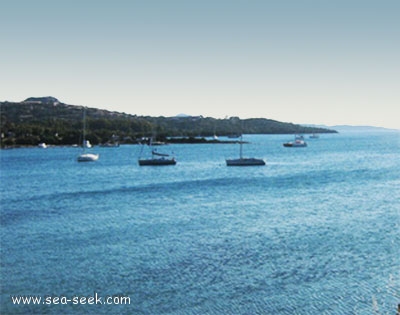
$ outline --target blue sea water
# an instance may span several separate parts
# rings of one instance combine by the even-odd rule
[[[308,148],[285,148],[281,145],[292,137],[283,135],[245,135],[244,155],[266,159],[267,166],[238,168],[225,166],[225,158],[236,158],[240,152],[238,146],[233,144],[171,145],[159,148],[169,152],[173,151],[178,161],[177,166],[157,167],[138,167],[137,160],[140,148],[134,145],[115,148],[93,148],[101,157],[96,163],[76,163],[79,148],[27,148],[1,151],[1,200],[1,314],[395,314],[400,298],[400,133],[396,132],[328,134],[314,140],[307,139]],[[28,295],[43,296],[90,296],[96,293],[101,296],[130,296],[130,305],[46,305],[13,305],[11,296]]]

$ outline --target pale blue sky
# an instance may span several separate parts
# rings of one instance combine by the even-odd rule
[[[0,0],[0,101],[20,101],[32,96],[53,96],[68,104],[89,106],[141,115],[173,116],[181,113],[216,117],[237,116],[242,118],[261,117],[296,123],[372,125],[400,129],[400,10],[400,0],[263,0],[201,0],[106,1],[94,0],[65,1],[49,0]]]

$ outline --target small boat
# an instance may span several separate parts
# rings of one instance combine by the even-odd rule
[[[86,148],[91,148],[91,145],[89,141],[85,139],[86,135],[86,108],[84,108],[83,111],[83,137],[82,148],[83,150],[81,154],[79,156],[78,154],[77,161],[80,162],[88,162],[95,161],[99,159],[99,154],[89,153],[86,152]]]
[[[111,148],[118,147],[120,146],[118,142],[107,142],[102,144],[101,143],[100,147]]]
[[[244,158],[243,155],[243,150],[242,146],[243,146],[242,136],[241,135],[241,140],[239,141],[240,145],[240,154],[238,159],[226,159],[226,165],[229,166],[262,166],[266,164],[264,160],[263,159],[251,158]]]
[[[77,161],[80,162],[88,162],[95,161],[99,159],[99,154],[87,153],[82,153],[77,157]]]
[[[314,133],[308,137],[311,139],[318,139],[319,137],[319,135],[315,133]]]
[[[92,145],[89,140],[84,140],[83,145],[84,148],[92,148]]]
[[[262,166],[266,164],[264,160],[260,159],[252,158],[240,158],[238,159],[227,159],[226,162],[227,166]]]
[[[176,165],[176,161],[174,157],[170,157],[170,154],[160,153],[155,149],[152,149],[151,154],[151,158],[145,159],[138,158],[138,162],[140,166],[159,166]],[[154,144],[153,143],[151,138],[150,141],[149,145],[150,147]],[[143,151],[143,147],[142,145],[142,149],[141,153]]]
[[[42,142],[44,143],[39,143],[38,146],[39,148],[43,148],[43,149],[47,148],[47,147],[46,143]]]
[[[226,137],[231,138],[238,138],[242,135],[238,134],[230,134]]]
[[[307,147],[307,143],[304,141],[304,137],[301,135],[296,135],[295,137],[295,141],[293,142],[287,142],[282,145],[285,147]]]
[[[142,159],[138,161],[139,165],[142,166],[163,166],[172,165],[176,165],[176,161],[174,158],[170,159],[162,158],[154,158],[150,159]]]
[[[152,146],[161,146],[166,145],[166,143],[161,141],[154,141],[153,143],[152,141]]]

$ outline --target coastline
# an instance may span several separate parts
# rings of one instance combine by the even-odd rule
[[[180,144],[235,144],[244,143],[242,144],[248,143],[247,141],[233,140],[219,140],[215,139],[209,140],[205,138],[180,137],[179,137],[172,138],[168,138],[157,145]],[[80,146],[76,144],[68,145],[70,144],[46,144],[47,148],[41,148],[37,145],[21,144],[13,145],[1,146],[1,149],[13,149],[32,148],[45,149],[53,147],[66,147],[70,148],[72,147],[76,148],[80,148]],[[133,142],[121,143],[118,145],[139,145],[143,144],[139,141]],[[97,145],[93,145],[93,147],[102,147],[108,148],[104,144],[99,144]],[[109,148],[119,147],[117,146],[110,146]]]

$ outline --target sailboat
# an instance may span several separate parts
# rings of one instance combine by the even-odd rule
[[[83,113],[83,133],[82,152],[79,156],[78,154],[77,161],[80,162],[88,162],[95,161],[99,159],[99,154],[88,153],[86,152],[86,148],[90,148],[91,146],[89,141],[87,140],[86,139],[86,109],[84,106]]]
[[[153,142],[151,137],[150,140],[149,145],[151,149],[151,158],[145,159],[141,159],[139,156],[138,162],[140,166],[158,166],[175,165],[176,161],[174,157],[170,157],[170,155],[169,154],[161,153],[157,152],[157,150],[152,148]],[[143,144],[141,153],[143,152]]]
[[[262,166],[266,164],[264,160],[263,159],[251,158],[244,158],[243,155],[243,150],[242,146],[243,146],[242,136],[241,135],[240,142],[240,154],[239,159],[226,159],[226,162],[227,166]]]

